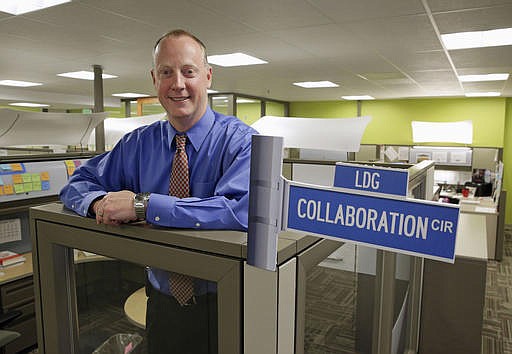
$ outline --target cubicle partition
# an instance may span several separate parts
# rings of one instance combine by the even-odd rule
[[[209,352],[226,354],[251,352],[246,347],[250,343],[251,333],[244,335],[244,321],[248,320],[246,313],[275,313],[277,330],[277,313],[270,308],[266,309],[251,309],[251,304],[243,300],[246,293],[244,285],[264,296],[269,296],[264,291],[266,284],[258,275],[244,269],[247,251],[246,244],[247,238],[245,233],[232,231],[200,231],[157,228],[142,224],[115,226],[97,225],[94,220],[83,218],[65,209],[60,203],[53,203],[31,209],[31,225],[33,238],[34,278],[36,286],[36,308],[38,323],[39,353],[75,353],[88,352],[82,341],[91,339],[81,337],[80,303],[79,282],[76,266],[76,250],[105,258],[101,261],[128,262],[141,268],[149,266],[193,276],[215,284],[217,296],[218,331],[215,338],[207,339],[217,343],[217,347]],[[339,246],[339,242],[298,234],[284,233],[279,236],[277,283],[282,288],[273,291],[282,295],[289,294],[292,298],[282,299],[295,304],[295,271],[288,271],[298,255],[317,254],[318,258],[324,258]],[[279,334],[275,332],[269,341],[289,346],[281,353],[293,353],[294,330]],[[291,327],[296,314],[293,309],[288,315],[292,322],[286,324]],[[145,309],[144,295],[137,309]],[[97,346],[109,338],[95,338]],[[122,299],[121,308],[127,299]],[[111,282],[108,287],[116,286]],[[99,334],[107,332],[95,331]]]

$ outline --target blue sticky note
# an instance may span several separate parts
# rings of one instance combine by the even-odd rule
[[[50,190],[50,182],[48,181],[43,181],[42,180],[41,185],[43,191],[48,190]]]
[[[10,164],[0,164],[0,169],[3,171],[11,171],[11,167]]]
[[[1,176],[0,177],[0,185],[3,186],[4,184],[4,182]]]

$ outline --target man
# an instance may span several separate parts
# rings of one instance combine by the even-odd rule
[[[208,104],[207,90],[212,83],[212,68],[208,65],[205,45],[190,33],[177,29],[164,35],[156,42],[153,53],[154,65],[151,76],[161,104],[167,112],[167,121],[156,122],[148,126],[139,128],[123,137],[113,150],[93,158],[76,170],[59,195],[65,205],[81,215],[95,217],[97,223],[116,225],[142,219],[154,225],[183,228],[247,230],[248,194],[250,166],[251,135],[257,132],[234,117],[225,116],[211,110]],[[195,279],[194,296],[184,305],[174,293],[169,278],[173,279],[174,275],[159,269],[149,269],[148,274],[148,304],[146,326],[149,353],[216,353],[216,313],[212,322],[211,312],[216,310],[215,286]],[[186,141],[185,148],[189,179],[187,197],[181,198],[170,192],[173,164],[177,150],[177,141]]]

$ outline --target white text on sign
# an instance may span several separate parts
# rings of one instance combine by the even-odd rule
[[[375,172],[363,171],[356,170],[355,175],[355,186],[360,188],[377,190],[379,189],[380,181],[380,177],[379,173]],[[362,176],[360,181],[360,172],[362,172]]]
[[[322,201],[300,198],[297,204],[297,215],[300,219],[304,219],[331,224],[336,224],[348,227],[354,227],[376,232],[383,232],[387,234],[419,238],[426,240],[428,236],[429,229],[440,232],[450,234],[455,231],[455,226],[452,221],[409,214],[393,211],[378,210],[371,208],[357,207],[350,205],[339,204],[332,207],[330,202],[322,202]]]

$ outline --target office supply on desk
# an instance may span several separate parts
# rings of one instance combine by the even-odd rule
[[[11,265],[18,263],[24,262],[26,259],[23,255],[10,251],[6,250],[8,251],[1,251],[0,254],[0,267],[3,267]]]

